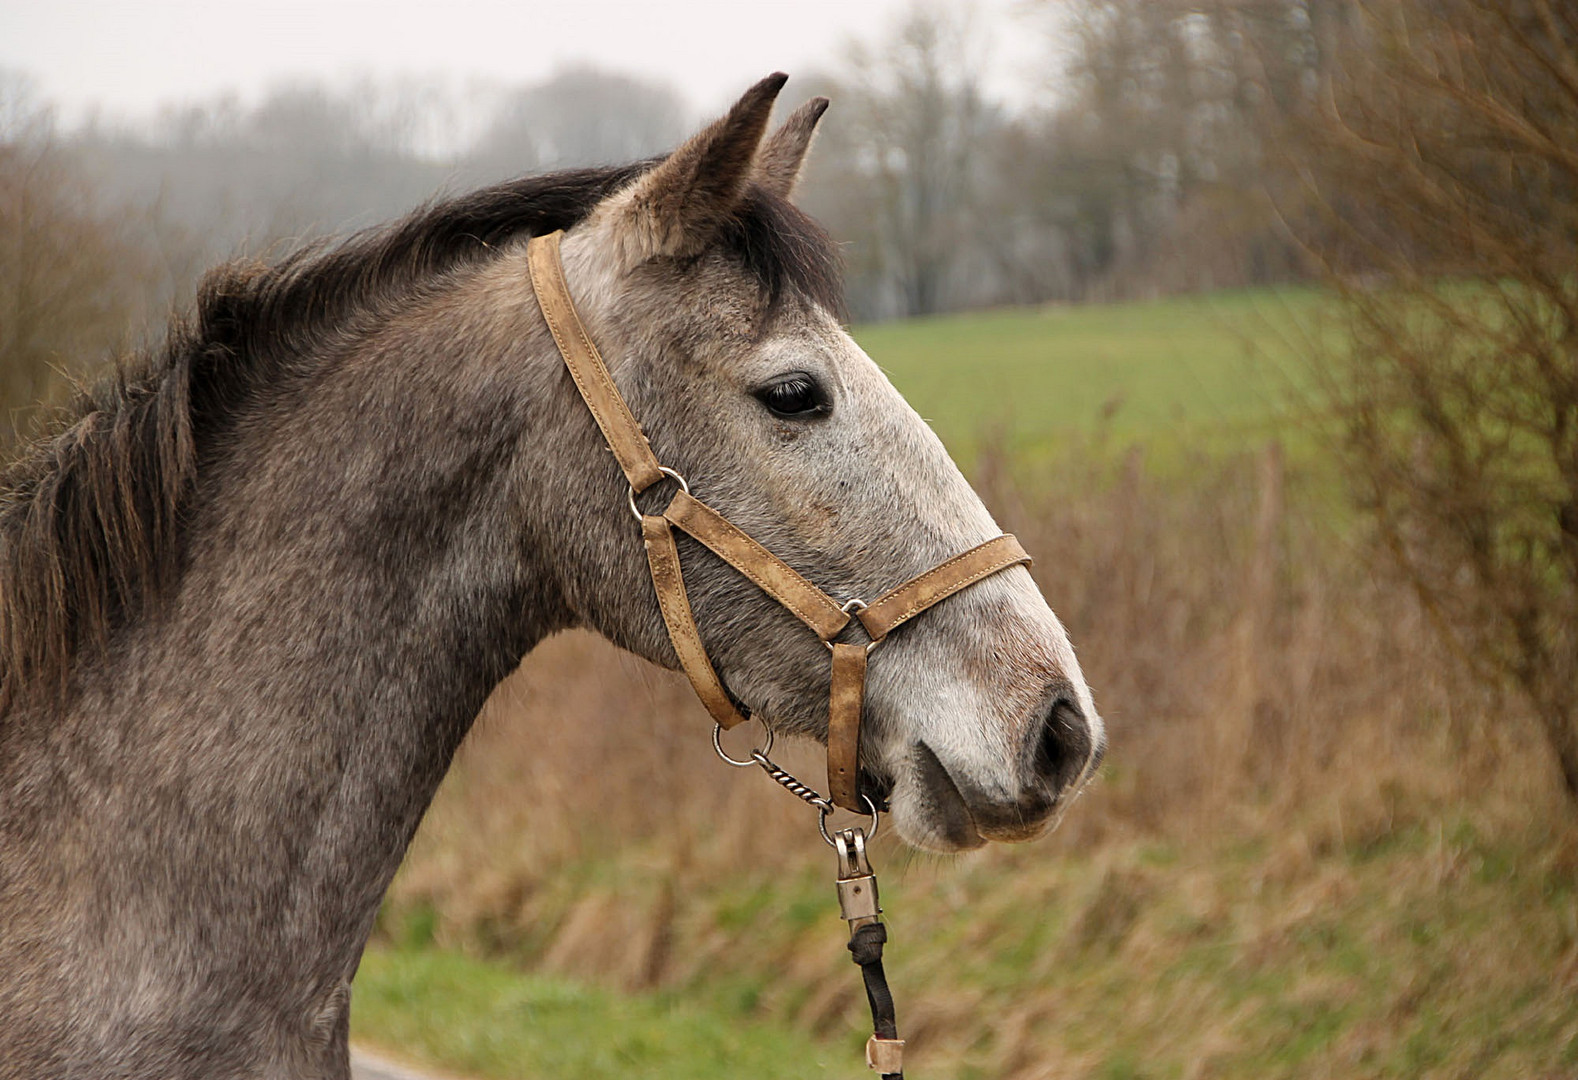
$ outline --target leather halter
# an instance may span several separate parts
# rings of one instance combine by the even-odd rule
[[[711,717],[725,730],[745,721],[712,668],[690,607],[673,530],[678,528],[723,559],[803,622],[832,651],[828,737],[828,781],[833,804],[864,813],[858,788],[859,738],[868,655],[898,626],[957,592],[1007,568],[1032,561],[1012,535],[1003,534],[942,563],[868,603],[858,600],[839,603],[691,493],[683,477],[659,462],[579,318],[565,280],[560,254],[561,231],[531,239],[527,255],[533,289],[550,331],[576,385],[629,483],[631,500],[667,476],[679,487],[663,512],[649,515],[638,510],[650,571],[661,612],[682,668]],[[848,643],[835,640],[856,619],[871,639],[866,643]]]

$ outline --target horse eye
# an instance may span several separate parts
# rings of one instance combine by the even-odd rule
[[[784,376],[757,391],[756,396],[774,415],[783,418],[804,418],[827,411],[828,406],[819,386],[811,376],[801,371]]]

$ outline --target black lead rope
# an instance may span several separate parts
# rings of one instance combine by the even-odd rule
[[[854,928],[848,947],[854,961],[861,969],[873,1021],[874,1039],[902,1044],[898,1037],[894,1001],[888,985],[882,962],[882,950],[887,938],[886,924],[878,922]],[[882,1073],[883,1080],[902,1080],[902,1072]]]
[[[883,947],[887,940],[887,928],[881,921],[876,881],[866,856],[864,830],[850,827],[833,834],[839,862],[837,885],[842,917],[850,923],[851,935],[848,947],[854,961],[860,967],[873,1022],[873,1034],[866,1046],[867,1065],[881,1074],[882,1080],[903,1080],[902,1061],[904,1042],[898,1037],[894,1001],[888,985],[882,961]]]

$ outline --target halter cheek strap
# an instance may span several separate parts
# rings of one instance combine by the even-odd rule
[[[533,288],[546,322],[571,375],[630,486],[630,504],[641,524],[653,585],[669,636],[682,668],[709,714],[723,728],[732,728],[746,719],[721,683],[706,652],[688,598],[674,533],[678,528],[718,555],[807,626],[832,651],[827,761],[830,796],[835,805],[858,812],[864,809],[858,789],[859,741],[868,656],[897,627],[960,590],[1012,566],[1031,562],[1016,539],[1006,533],[952,558],[872,601],[838,602],[690,492],[684,477],[660,464],[576,312],[565,279],[560,254],[561,232],[531,239],[527,256]],[[667,477],[679,487],[661,514],[646,514],[636,508],[635,497]],[[858,621],[871,640],[863,644],[836,641],[852,621]]]

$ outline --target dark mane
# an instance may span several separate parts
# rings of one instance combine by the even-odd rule
[[[206,447],[273,383],[289,374],[292,357],[307,355],[328,331],[375,304],[393,299],[447,271],[487,259],[510,239],[570,228],[605,197],[654,166],[653,160],[623,166],[564,172],[514,181],[427,206],[391,225],[304,249],[273,265],[244,260],[220,267],[203,278],[191,317],[173,322],[164,346],[123,359],[109,377],[79,395],[47,433],[0,474],[0,713],[36,694],[64,692],[73,657],[149,607],[179,570],[182,518]],[[822,228],[785,200],[753,186],[719,240],[774,300],[791,288],[841,315],[842,287],[836,248]]]

